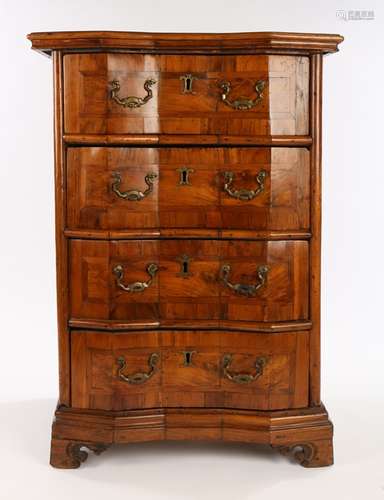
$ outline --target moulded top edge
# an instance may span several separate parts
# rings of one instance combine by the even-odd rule
[[[156,53],[176,51],[174,52],[229,53],[249,53],[262,50],[272,50],[306,54],[317,53],[329,53],[338,51],[338,46],[344,39],[340,34],[272,32],[218,33],[159,33],[106,31],[73,31],[71,32],[39,32],[26,35],[32,44],[32,49],[51,55],[53,50],[91,50],[109,49]]]

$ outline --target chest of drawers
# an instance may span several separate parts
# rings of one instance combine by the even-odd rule
[[[332,425],[320,398],[320,232],[321,210],[321,95],[323,54],[335,52],[343,37],[335,35],[277,33],[205,34],[161,34],[110,32],[31,33],[32,47],[53,57],[54,75],[57,279],[60,395],[52,430],[51,465],[61,468],[76,468],[87,458],[86,448],[99,453],[113,443],[188,439],[242,441],[268,444],[294,456],[303,466],[314,467],[333,463]]]

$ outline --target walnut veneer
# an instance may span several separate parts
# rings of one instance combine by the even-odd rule
[[[88,457],[85,448],[100,454],[112,443],[188,439],[242,441],[270,444],[309,468],[333,463],[332,425],[320,398],[320,234],[321,212],[321,102],[323,54],[335,52],[343,38],[338,35],[285,33],[179,34],[107,32],[60,32],[29,34],[33,48],[54,58],[57,287],[60,378],[60,395],[52,431],[51,465],[61,468],[76,468]]]

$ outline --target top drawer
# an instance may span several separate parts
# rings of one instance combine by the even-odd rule
[[[287,135],[308,135],[309,57],[282,56],[278,55],[202,56],[184,55],[100,54],[73,54],[64,56],[65,132],[88,134],[130,134],[154,133],[177,134],[212,134],[254,136]]]

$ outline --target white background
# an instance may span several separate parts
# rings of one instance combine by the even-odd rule
[[[384,414],[383,393],[384,329],[382,323],[384,273],[383,266],[383,213],[384,164],[382,155],[384,86],[383,59],[384,40],[383,2],[369,0],[356,4],[351,0],[327,1],[173,0],[56,0],[12,1],[0,0],[0,22],[1,71],[0,82],[0,180],[0,267],[1,346],[0,373],[0,499],[80,498],[175,499],[241,500],[289,497],[319,499],[326,495],[341,499],[384,499]],[[339,33],[345,36],[339,52],[324,59],[323,148],[323,290],[322,395],[335,425],[335,465],[329,468],[309,470],[292,464],[274,452],[259,446],[207,444],[162,443],[117,447],[97,458],[93,457],[78,471],[57,471],[48,466],[50,424],[57,394],[57,357],[55,283],[52,107],[52,68],[50,60],[29,50],[26,34],[33,31],[76,30],[105,30],[184,32],[279,31]],[[336,16],[336,10],[375,10],[375,21],[341,21]]]

